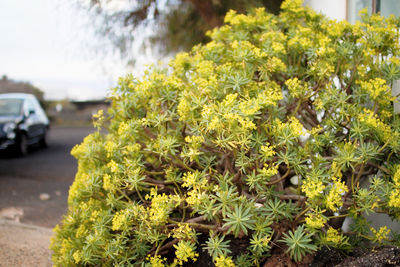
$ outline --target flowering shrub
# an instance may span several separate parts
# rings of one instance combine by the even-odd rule
[[[280,16],[274,16],[259,8],[249,15],[236,14],[233,10],[226,15],[226,25],[209,33],[212,41],[206,45],[194,47],[191,52],[178,54],[167,69],[159,67],[148,70],[142,78],[124,77],[111,94],[112,106],[107,115],[100,113],[95,116],[95,126],[99,129],[71,151],[78,160],[79,166],[75,181],[70,189],[68,213],[56,228],[52,244],[54,264],[61,266],[80,265],[101,266],[169,266],[190,265],[207,252],[216,266],[250,266],[264,264],[271,252],[280,250],[298,263],[306,255],[326,246],[347,250],[360,243],[368,240],[377,244],[400,241],[385,227],[378,229],[371,228],[364,216],[373,212],[386,213],[396,219],[400,219],[400,117],[393,112],[391,85],[400,75],[398,19],[392,18],[384,19],[378,15],[366,16],[354,25],[332,21],[301,5],[301,0],[284,1]],[[343,232],[341,225],[345,217],[352,217],[354,222],[349,232]]]

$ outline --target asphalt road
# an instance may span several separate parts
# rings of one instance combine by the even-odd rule
[[[13,216],[20,217],[20,222],[46,227],[54,227],[61,219],[66,212],[67,206],[68,190],[73,181],[77,168],[77,164],[76,159],[71,156],[70,152],[73,146],[81,142],[83,138],[94,130],[90,127],[52,127],[49,133],[48,140],[49,147],[45,149],[41,149],[33,147],[27,156],[23,158],[10,157],[5,153],[1,153],[0,158],[0,217],[2,212],[9,216]],[[45,200],[41,200],[40,195],[44,193],[49,195],[51,199]]]

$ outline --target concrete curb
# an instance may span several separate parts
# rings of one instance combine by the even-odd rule
[[[0,226],[5,225],[6,225],[19,228],[23,230],[27,230],[38,231],[36,232],[52,235],[53,233],[53,232],[51,228],[47,228],[34,225],[27,224],[19,222],[14,221],[9,219],[1,218],[0,219]]]

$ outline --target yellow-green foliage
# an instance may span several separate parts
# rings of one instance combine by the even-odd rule
[[[72,154],[78,159],[79,169],[70,191],[68,213],[56,229],[52,244],[54,263],[59,266],[155,266],[192,264],[203,253],[208,253],[216,266],[247,266],[264,264],[272,248],[282,249],[296,261],[301,261],[303,256],[324,246],[347,249],[364,240],[379,243],[397,241],[387,228],[375,229],[368,225],[365,214],[381,212],[400,219],[400,118],[393,113],[392,84],[400,75],[398,20],[394,18],[384,19],[379,16],[363,16],[363,21],[355,24],[333,21],[302,6],[301,1],[291,0],[283,3],[281,15],[274,16],[259,8],[247,16],[230,11],[226,16],[224,26],[209,33],[212,41],[206,45],[194,47],[191,52],[177,55],[168,68],[153,67],[140,79],[129,76],[121,78],[111,97],[112,106],[106,115],[99,113],[96,117],[95,126],[100,128],[72,150]],[[355,219],[351,231],[346,233],[338,227],[345,216]]]

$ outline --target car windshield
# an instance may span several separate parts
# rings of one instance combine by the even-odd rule
[[[21,112],[23,101],[22,99],[0,99],[0,116],[8,116],[19,115],[22,113]]]

